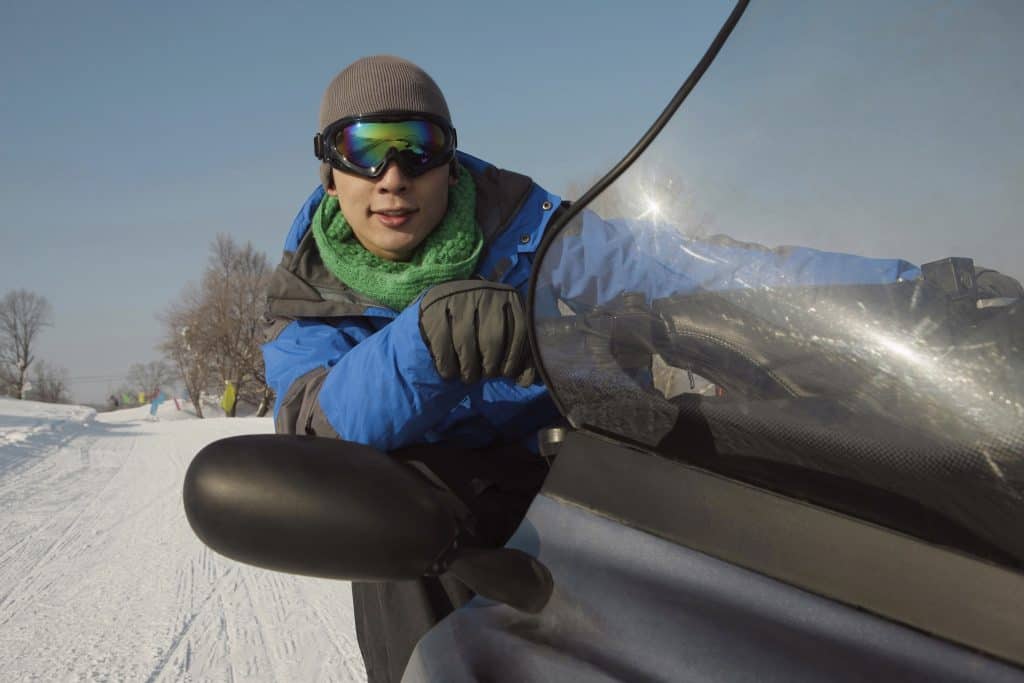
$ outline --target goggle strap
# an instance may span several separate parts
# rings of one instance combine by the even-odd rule
[[[314,155],[318,160],[325,161],[326,154],[324,149],[323,138],[319,132],[315,134],[313,141],[314,149]]]

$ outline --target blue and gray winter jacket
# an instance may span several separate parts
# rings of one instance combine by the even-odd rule
[[[301,208],[288,235],[282,260],[273,275],[268,294],[264,352],[267,379],[277,396],[274,410],[276,431],[344,438],[386,451],[419,443],[446,442],[465,447],[481,447],[497,441],[516,441],[528,437],[558,416],[543,384],[523,388],[503,378],[484,380],[472,385],[439,377],[420,332],[418,300],[402,311],[394,311],[348,288],[325,269],[309,227],[324,190],[319,187]],[[649,300],[688,288],[718,289],[735,285],[884,283],[917,276],[917,269],[904,261],[871,259],[791,247],[772,250],[723,238],[699,241],[682,238],[673,231],[659,231],[638,245],[637,230],[584,213],[579,239],[560,240],[562,253],[549,254],[551,279],[565,299],[607,301],[624,292],[643,292]],[[477,219],[487,245],[476,271],[478,277],[515,286],[525,298],[535,252],[560,199],[522,175],[500,169],[460,152],[459,161],[473,174],[477,190]]]

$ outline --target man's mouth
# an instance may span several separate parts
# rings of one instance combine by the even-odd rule
[[[388,227],[399,227],[406,223],[416,211],[415,209],[409,209],[393,209],[374,211],[373,212],[381,223]]]

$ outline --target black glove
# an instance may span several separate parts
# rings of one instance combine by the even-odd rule
[[[971,258],[952,257],[920,265],[925,284],[936,288],[947,296],[950,320],[956,326],[984,320],[993,312],[989,309],[998,309],[1011,305],[1024,296],[1024,287],[1015,279],[991,269],[976,266]]]
[[[975,267],[975,273],[978,291],[982,300],[994,298],[1024,298],[1024,288],[1019,281],[1011,277],[991,269]]]
[[[421,301],[419,323],[421,334],[432,356],[439,374],[445,379],[461,378],[464,383],[475,383],[481,379],[502,376],[516,380],[522,387],[532,384],[536,375],[527,334],[527,317],[517,291],[507,285],[479,280],[459,280],[441,284],[429,289]]]

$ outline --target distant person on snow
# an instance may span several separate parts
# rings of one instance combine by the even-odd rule
[[[158,388],[151,402],[150,409],[150,415],[155,418],[159,407],[166,399],[166,396],[163,391]]]
[[[424,463],[460,497],[477,516],[479,542],[500,546],[514,530],[546,474],[546,463],[535,454],[535,433],[560,417],[546,389],[538,380],[529,348],[523,303],[535,253],[562,200],[525,176],[493,166],[456,149],[456,133],[445,98],[434,80],[416,65],[391,55],[358,59],[330,81],[321,103],[315,144],[321,182],[297,214],[285,242],[285,255],[269,283],[264,352],[267,380],[276,393],[275,431],[349,440]],[[357,630],[370,681],[398,680],[417,640],[434,623],[469,597],[464,589],[443,577],[412,582],[352,584]],[[725,246],[757,263],[757,270],[828,283],[832,273],[843,273],[843,282],[888,283],[917,274],[915,266],[897,259],[871,259],[799,249],[781,252],[728,241]],[[587,244],[587,258],[638,264],[642,257],[612,224],[596,223],[598,240]],[[656,292],[658,286],[642,263],[606,283],[601,298],[628,291]],[[602,221],[591,213],[584,220]]]
[[[226,415],[230,414],[236,402],[236,389],[231,381],[225,380],[225,389],[222,397],[221,406]]]

